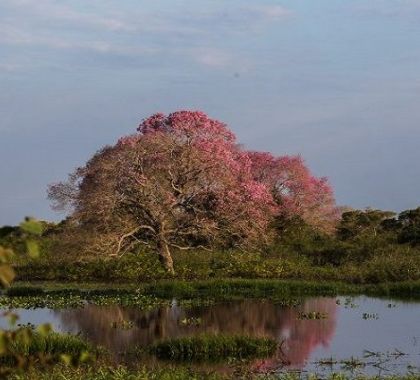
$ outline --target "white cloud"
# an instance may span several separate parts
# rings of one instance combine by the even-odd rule
[[[395,0],[391,2],[384,0],[371,0],[365,3],[354,5],[349,4],[351,10],[357,14],[372,16],[393,17],[405,17],[409,19],[412,18],[418,19],[420,15],[420,0]]]
[[[3,2],[2,6],[6,6],[10,9],[22,14],[30,15],[37,18],[39,20],[44,20],[49,21],[54,20],[69,21],[81,25],[101,28],[113,31],[134,31],[133,26],[129,24],[124,20],[108,16],[102,16],[91,12],[83,13],[65,5],[47,0],[2,0]]]
[[[266,19],[281,19],[291,14],[290,10],[280,5],[268,5],[264,6],[260,6],[250,7],[249,9],[253,12]]]
[[[225,38],[236,37],[264,27],[266,23],[276,21],[291,13],[281,5],[255,5],[235,7],[229,4],[209,8],[194,5],[185,9],[174,7],[153,10],[149,7],[132,6],[124,7],[109,1],[91,1],[83,3],[83,8],[76,8],[78,1],[60,0],[0,0],[0,43],[12,46],[32,46],[63,50],[84,50],[98,53],[135,56],[165,52],[166,57],[181,55],[188,57],[193,61],[205,66],[219,68],[234,67],[235,71],[244,71],[244,60],[239,58],[238,53],[227,49],[221,37]],[[200,48],[204,44],[209,48]]]
[[[217,49],[205,48],[194,50],[192,54],[194,58],[197,62],[207,66],[216,67],[226,67],[232,63],[232,59],[231,55],[223,51]]]
[[[9,25],[0,25],[0,43],[11,45],[36,46],[47,47],[47,48],[69,50],[86,50],[101,53],[132,55],[147,54],[153,54],[159,51],[159,49],[117,44],[99,40],[87,40],[83,41],[63,38],[50,35],[33,34]]]

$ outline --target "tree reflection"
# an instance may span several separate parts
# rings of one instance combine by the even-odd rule
[[[337,307],[334,299],[321,297],[305,300],[299,307],[284,307],[268,301],[254,300],[237,301],[204,307],[184,308],[176,305],[161,307],[151,311],[144,311],[116,306],[101,306],[89,305],[82,309],[57,311],[65,330],[79,331],[94,343],[108,348],[112,353],[120,353],[134,346],[146,346],[161,339],[204,333],[246,334],[256,336],[268,336],[274,338],[281,344],[276,357],[254,363],[254,369],[265,370],[283,365],[293,368],[302,368],[313,350],[320,346],[328,346],[335,332]],[[314,311],[327,314],[329,318],[318,320],[298,320],[299,312],[313,312]],[[201,322],[197,325],[189,325],[181,322],[186,319],[199,318]],[[119,327],[122,323],[131,321],[129,330]]]

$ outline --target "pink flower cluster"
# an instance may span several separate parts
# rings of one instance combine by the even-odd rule
[[[284,156],[276,157],[267,152],[251,152],[243,150],[237,145],[235,136],[224,123],[211,119],[201,111],[179,111],[167,115],[158,113],[142,121],[137,130],[139,134],[121,138],[119,144],[134,146],[142,138],[158,138],[163,135],[169,136],[182,144],[191,146],[200,152],[200,161],[204,167],[210,168],[215,186],[209,186],[216,200],[217,212],[231,222],[239,215],[243,220],[252,218],[259,225],[267,225],[275,215],[287,218],[298,216],[313,226],[326,230],[336,221],[337,213],[332,189],[326,179],[313,176],[300,156]]]

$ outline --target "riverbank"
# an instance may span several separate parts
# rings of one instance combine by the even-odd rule
[[[408,281],[396,283],[369,284],[359,285],[340,282],[320,282],[251,279],[216,279],[196,281],[165,280],[140,284],[132,283],[119,284],[97,283],[17,282],[0,296],[0,306],[18,308],[48,307],[53,308],[78,307],[83,306],[87,302],[98,305],[111,305],[134,306],[145,308],[150,308],[169,303],[173,299],[185,303],[202,304],[219,301],[256,298],[261,299],[266,299],[289,304],[296,299],[312,296],[365,295],[377,297],[399,298],[416,300],[420,300],[420,281]]]
[[[319,282],[343,282],[349,284],[365,284],[394,283],[409,281],[420,281],[420,256],[417,251],[402,249],[397,250],[391,249],[383,254],[367,258],[360,262],[346,262],[339,265],[325,264],[317,265],[314,259],[304,255],[289,253],[280,254],[276,253],[267,254],[235,251],[223,252],[179,251],[174,253],[175,275],[168,274],[162,267],[155,253],[147,251],[136,254],[127,254],[119,258],[104,258],[92,257],[80,258],[47,254],[36,259],[32,259],[25,256],[16,259],[14,266],[17,274],[17,280],[30,282],[39,281],[70,282],[141,283],[164,280],[199,280],[231,278],[236,279],[246,278],[255,279],[292,280]],[[340,251],[335,256],[340,257]]]

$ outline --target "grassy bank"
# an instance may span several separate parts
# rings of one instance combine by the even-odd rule
[[[115,285],[103,284],[54,283],[48,282],[35,284],[17,283],[0,297],[0,306],[18,308],[48,307],[52,308],[81,307],[87,302],[98,305],[111,305],[134,306],[144,309],[150,309],[160,306],[169,304],[174,297],[181,302],[194,304],[248,298],[270,299],[278,303],[293,304],[293,300],[311,296],[357,295],[362,294],[379,297],[399,298],[420,300],[420,281],[414,281],[395,283],[354,285],[341,282],[322,282],[249,279],[216,279],[212,280],[191,281],[165,280],[151,283]]]
[[[351,261],[338,265],[328,263],[321,265],[307,255],[289,253],[285,254],[270,253],[264,254],[253,252],[249,253],[236,251],[220,252],[208,252],[192,251],[187,253],[182,251],[174,252],[174,258],[176,275],[172,276],[163,270],[155,253],[146,251],[138,254],[128,254],[118,259],[112,259],[89,257],[76,259],[71,257],[46,255],[36,260],[27,259],[17,260],[15,267],[19,281],[94,282],[122,283],[129,282],[140,283],[167,279],[190,280],[200,280],[212,278],[240,278],[269,279],[341,282],[356,284],[367,284],[389,282],[414,281],[420,281],[420,256],[417,251],[398,248],[383,253],[360,262]]]

